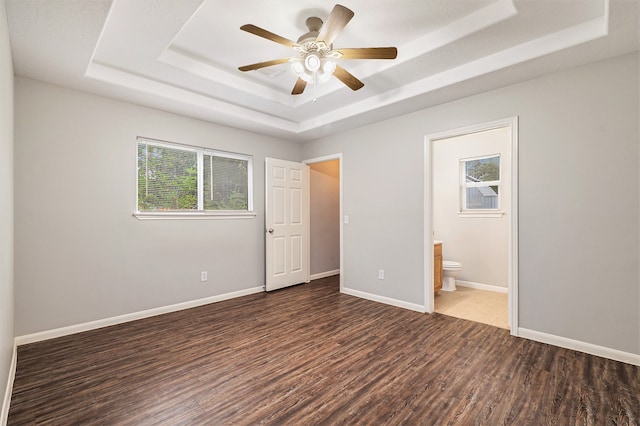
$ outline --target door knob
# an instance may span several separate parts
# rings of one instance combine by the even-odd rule
[[[269,228],[268,231],[268,233],[273,234],[274,230],[273,228]]]

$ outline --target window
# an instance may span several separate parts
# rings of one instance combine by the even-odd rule
[[[252,158],[249,156],[138,138],[137,153],[138,170],[137,183],[137,216],[177,214],[218,215],[238,215],[252,213]]]
[[[500,155],[461,160],[461,213],[468,212],[497,211],[500,206]]]

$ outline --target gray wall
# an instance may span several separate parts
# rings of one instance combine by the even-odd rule
[[[14,143],[13,126],[13,68],[9,42],[5,5],[5,0],[0,0],[0,388],[3,403],[5,399],[5,388],[9,376],[14,344],[14,298],[13,257],[13,148]]]
[[[15,227],[16,335],[23,335],[218,295],[264,285],[264,158],[268,156],[297,161],[301,160],[301,145],[83,93],[23,78],[15,78]],[[254,205],[257,217],[249,219],[206,220],[139,220],[132,217],[136,202],[136,136],[141,136],[254,155]],[[207,282],[200,282],[200,271],[209,271]]]
[[[267,156],[296,160],[343,152],[344,213],[351,218],[344,228],[345,287],[418,305],[423,304],[424,135],[516,115],[520,117],[520,207],[519,320],[521,327],[633,353],[640,353],[639,235],[639,200],[638,57],[635,53],[529,81],[315,141],[304,146],[219,126],[20,78],[15,79],[15,314],[17,336],[235,291],[264,284],[263,157]],[[139,135],[253,154],[256,219],[191,221],[138,221],[130,216],[135,206],[135,137]],[[198,281],[201,269],[210,271],[208,283]],[[2,229],[10,231],[11,218],[1,218]],[[385,269],[385,280],[377,280],[377,269]],[[3,151],[12,145],[2,142]]]
[[[444,260],[452,260],[462,263],[462,269],[456,279],[475,283],[508,288],[508,251],[510,203],[510,128],[502,128],[438,140],[433,143],[433,193],[434,239],[443,241],[443,252]],[[500,185],[500,209],[506,213],[501,217],[463,217],[459,216],[460,206],[460,159],[490,155],[501,154],[500,165],[501,180]]]
[[[340,186],[340,160],[332,160],[310,165],[310,274],[317,274],[338,270],[340,266],[340,200],[339,196]]]
[[[634,53],[481,94],[305,144],[303,155],[306,159],[338,152],[343,152],[344,215],[350,215],[350,223],[344,226],[344,285],[349,288],[417,304],[423,304],[424,185],[423,181],[424,135],[519,115],[520,158],[519,167],[519,255],[519,322],[521,327],[636,354],[640,353],[639,236],[639,157],[638,54]],[[376,269],[386,269],[385,280],[377,280]]]

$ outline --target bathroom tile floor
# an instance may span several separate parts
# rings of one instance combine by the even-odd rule
[[[509,330],[508,319],[508,303],[507,294],[474,289],[457,285],[456,291],[450,292],[440,290],[435,297],[435,312],[459,318],[491,325]]]

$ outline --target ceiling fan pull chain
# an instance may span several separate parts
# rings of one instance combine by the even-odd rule
[[[313,103],[317,102],[317,83],[316,85],[317,79],[317,73],[314,73],[313,76],[312,95],[312,101]]]

